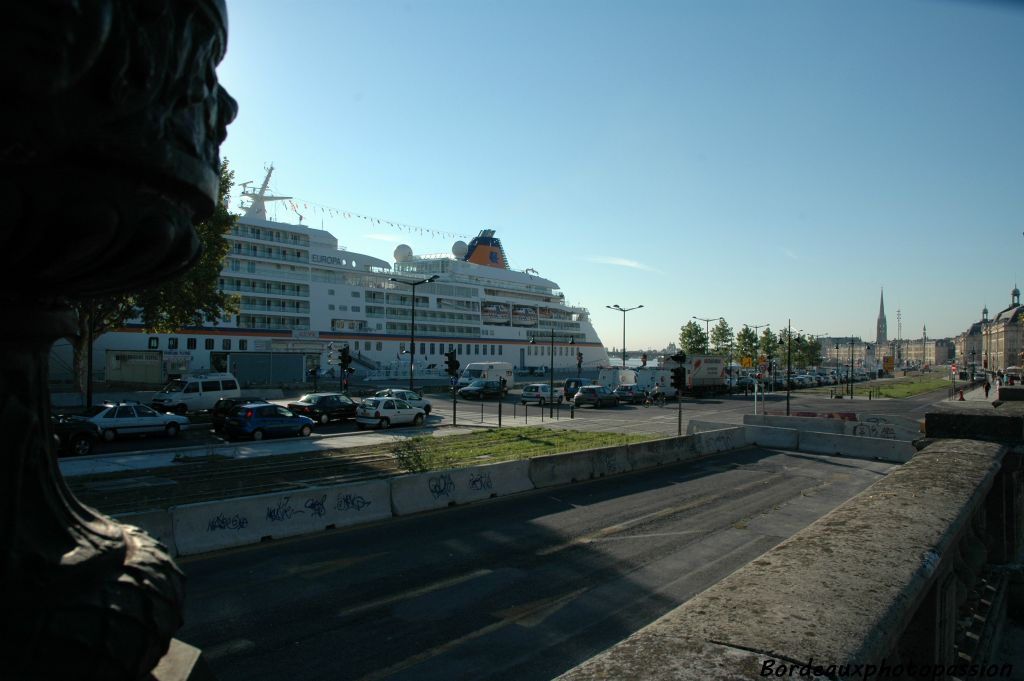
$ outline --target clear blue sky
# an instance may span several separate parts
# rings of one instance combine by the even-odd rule
[[[452,237],[495,228],[515,269],[532,268],[561,285],[569,301],[587,306],[606,345],[621,345],[622,315],[605,305],[646,306],[628,314],[627,346],[664,346],[692,316],[725,318],[732,326],[787,323],[806,332],[874,337],[880,290],[884,286],[890,337],[896,337],[896,309],[902,309],[903,338],[956,335],[978,318],[985,303],[993,314],[1008,305],[1013,284],[1024,285],[1024,10],[1012,3],[896,0],[845,2],[518,0],[309,1],[236,0],[229,3],[229,46],[218,76],[241,106],[222,149],[240,180],[261,180],[266,163],[276,167],[272,189],[304,200],[305,224],[330,229],[348,249],[388,259],[399,242],[419,253],[450,252]],[[422,234],[312,208],[313,204],[425,228]],[[297,223],[296,215],[280,209],[276,218]]]

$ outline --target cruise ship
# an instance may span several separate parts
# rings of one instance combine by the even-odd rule
[[[174,334],[147,333],[136,324],[99,336],[94,346],[94,376],[110,381],[156,383],[182,374],[232,370],[243,383],[273,384],[305,380],[314,371],[326,376],[338,371],[328,363],[331,352],[347,346],[353,359],[354,378],[370,380],[408,376],[410,355],[416,377],[444,376],[444,353],[454,349],[463,368],[470,362],[506,361],[521,372],[590,368],[608,365],[607,355],[585,308],[569,305],[557,284],[531,270],[512,270],[501,243],[492,230],[484,229],[468,243],[456,240],[449,253],[417,255],[404,243],[394,250],[394,263],[339,247],[337,239],[326,230],[268,220],[267,203],[292,198],[269,194],[272,166],[258,190],[243,184],[244,212],[229,235],[230,251],[224,262],[220,282],[221,290],[239,295],[239,312],[214,324],[185,328]],[[417,345],[410,354],[412,337]]]

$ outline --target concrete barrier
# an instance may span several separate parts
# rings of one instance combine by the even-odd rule
[[[799,432],[799,443],[798,450],[804,452],[835,455],[861,459],[877,460],[905,463],[914,456],[915,450],[912,444],[905,441],[810,432]]]
[[[844,434],[844,425],[847,421],[835,418],[820,418],[810,417],[744,414],[743,419],[744,424],[796,429],[802,432],[811,431],[816,432],[840,434]]]
[[[752,425],[745,426],[746,440],[748,444],[768,448],[792,450],[798,449],[801,432],[795,429]]]
[[[171,509],[175,544],[179,555],[189,555],[230,547],[256,543],[268,538],[279,538],[315,532],[330,528],[353,525],[391,517],[390,488],[386,479],[344,485],[314,488],[179,506]]]
[[[648,441],[627,446],[627,454],[632,470],[637,470],[684,461],[698,456],[694,441],[691,436],[683,436]]]
[[[718,430],[736,427],[736,423],[727,423],[699,420],[694,419],[688,422],[686,433],[689,435],[700,432],[704,432],[712,430]]]
[[[397,516],[405,515],[457,505],[466,504],[494,497],[509,495],[533,489],[534,485],[529,476],[529,461],[523,460],[481,466],[428,472],[399,476],[390,479],[392,513]]]
[[[744,426],[734,426],[724,429],[695,433],[692,437],[697,455],[706,455],[746,447],[747,443]]]
[[[138,527],[165,546],[172,557],[177,556],[178,552],[174,538],[172,516],[169,510],[160,509],[156,510],[121,514],[114,517],[120,522]]]
[[[535,487],[539,488],[589,480],[595,476],[592,452],[573,452],[569,453],[534,457],[529,460],[529,476]]]

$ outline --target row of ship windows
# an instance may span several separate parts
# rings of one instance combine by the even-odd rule
[[[503,352],[503,345],[471,344],[447,344],[447,351],[443,343],[421,343],[419,347],[419,355],[433,355],[455,350],[461,355],[465,346],[465,352],[483,356],[501,356]],[[549,355],[551,348],[547,346],[527,346],[527,355]],[[151,335],[148,340],[148,349],[155,350],[160,349],[160,337]],[[179,337],[167,337],[167,350],[179,350]],[[221,344],[221,350],[228,351],[232,350],[232,338],[223,338]],[[572,348],[561,346],[555,348],[555,354],[559,356],[569,355]],[[190,337],[186,339],[186,349],[192,350],[197,349],[197,338]],[[207,338],[204,341],[204,350],[215,350],[215,339]],[[239,339],[237,349],[245,352],[248,348],[247,339]],[[374,343],[370,341],[362,341],[365,351],[371,351]],[[379,341],[375,343],[377,351],[383,351],[383,343]],[[360,341],[353,341],[355,351],[360,351]],[[403,342],[399,344],[399,352],[404,352],[407,344]]]
[[[156,350],[160,349],[160,338],[157,336],[152,336],[148,338],[148,348],[152,350]],[[167,337],[167,350],[175,350],[179,349],[179,338],[175,337]],[[186,349],[191,350],[197,349],[197,338],[189,336],[186,340]],[[207,337],[204,341],[204,350],[215,350],[215,339]],[[232,339],[226,338],[222,339],[221,350],[232,350]],[[238,344],[238,350],[247,350],[247,339],[239,339]]]

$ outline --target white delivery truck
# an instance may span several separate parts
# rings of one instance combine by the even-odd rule
[[[709,355],[688,355],[683,365],[686,369],[686,386],[685,395],[701,396],[712,394],[722,394],[728,392],[726,361],[724,357]],[[677,366],[676,362],[666,357],[663,364],[660,368],[669,369],[667,384],[671,390],[671,369]]]
[[[167,384],[151,401],[152,409],[163,412],[172,412],[183,415],[189,412],[210,410],[220,398],[241,397],[239,385],[234,375],[230,373],[211,373],[204,374],[185,375]]]
[[[677,391],[672,385],[672,378],[671,369],[664,367],[644,367],[636,370],[636,384],[647,393],[651,392],[655,385],[660,385],[662,393],[668,398],[675,398]]]
[[[612,392],[620,385],[631,385],[637,383],[635,370],[626,368],[602,368],[593,384],[605,387]]]
[[[458,385],[463,386],[467,385],[474,380],[480,379],[489,380],[498,380],[502,378],[506,379],[506,385],[510,388],[514,382],[514,375],[512,363],[502,362],[472,362],[466,365],[459,378]]]

